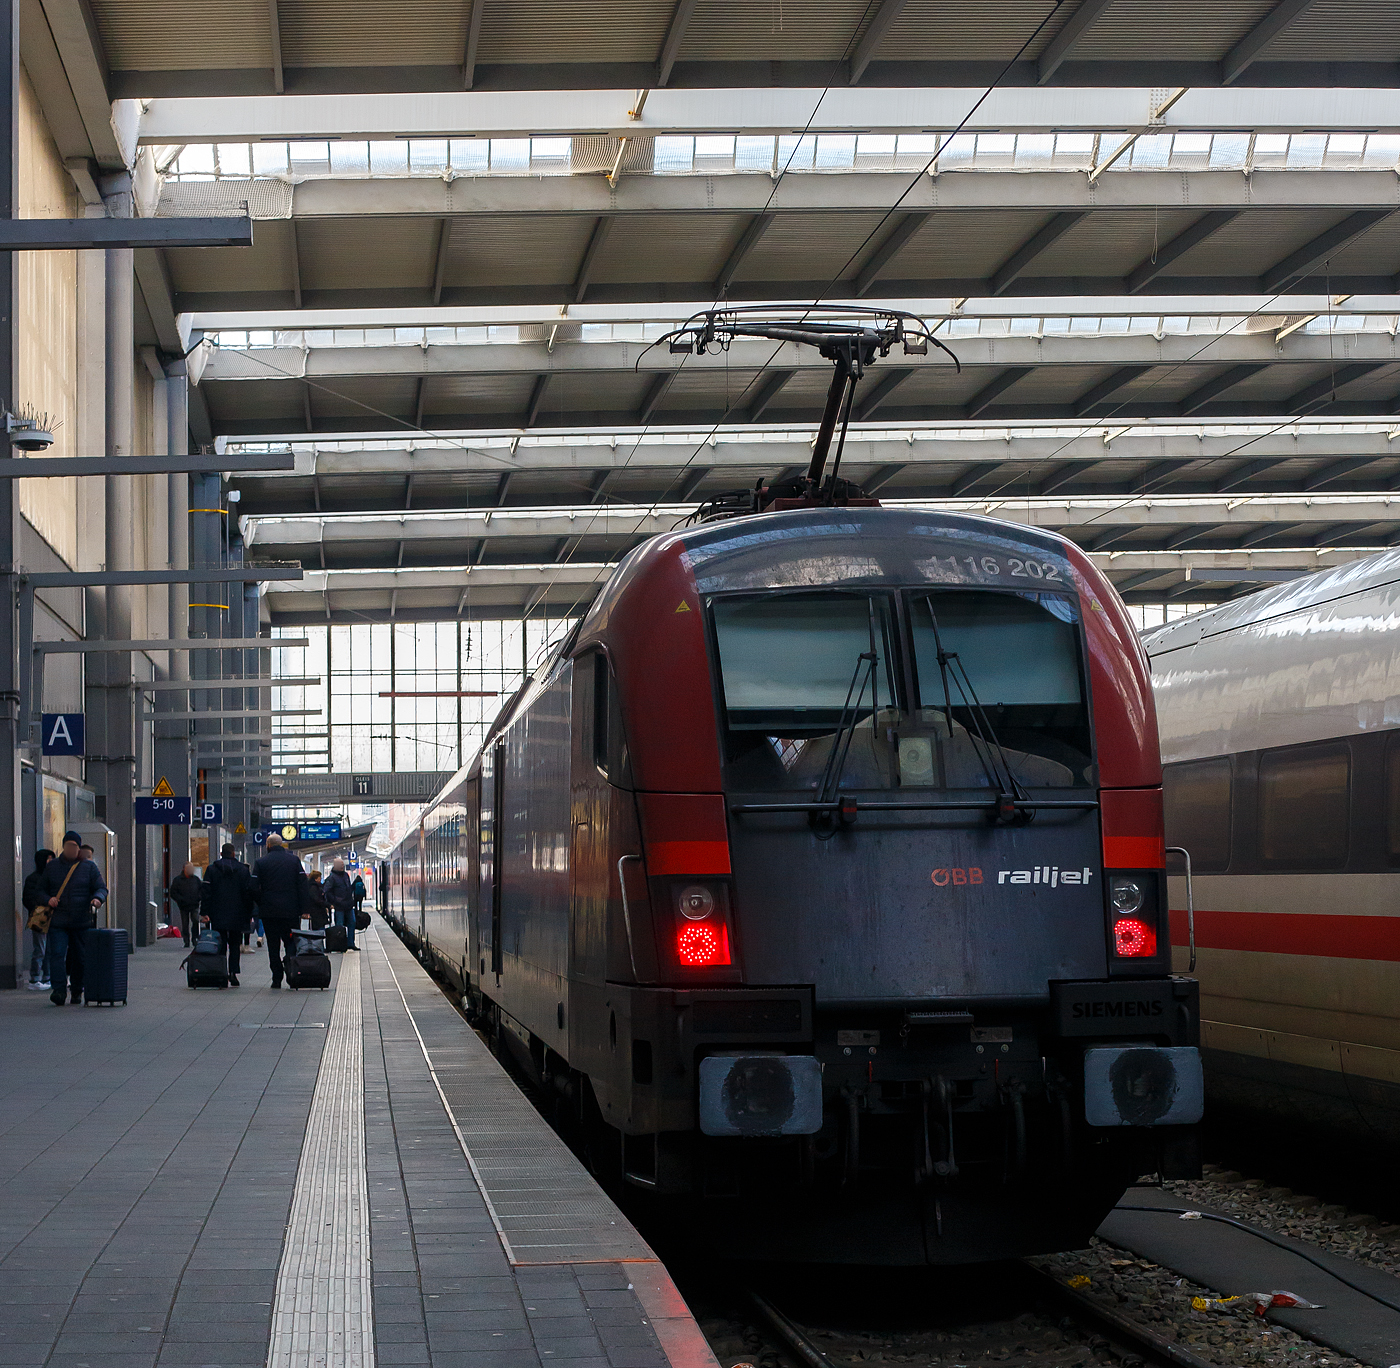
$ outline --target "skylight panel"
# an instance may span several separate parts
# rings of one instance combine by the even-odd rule
[[[741,135],[735,138],[735,169],[739,171],[767,171],[772,167],[775,141],[771,135]]]
[[[441,174],[446,171],[449,165],[449,144],[447,139],[411,139],[409,145],[409,167],[413,174]]]
[[[219,173],[223,176],[250,176],[252,171],[251,145],[244,143],[218,144],[217,151]]]
[[[653,167],[658,174],[674,174],[688,172],[692,169],[694,162],[694,137],[661,136],[654,139],[653,156]]]
[[[343,175],[368,176],[370,169],[370,146],[367,141],[354,140],[330,143],[330,167],[332,175]]]
[[[369,144],[371,174],[376,176],[391,175],[405,175],[408,170],[408,156],[409,146],[407,141],[374,141]]]
[[[530,165],[530,154],[531,140],[527,138],[521,139],[491,139],[490,144],[491,170],[495,173],[503,173],[507,174],[528,172]]]

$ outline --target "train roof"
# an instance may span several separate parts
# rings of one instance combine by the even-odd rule
[[[1400,581],[1400,551],[1387,551],[1249,594],[1238,601],[1201,612],[1142,634],[1142,644],[1150,658],[1194,645],[1203,640]]]

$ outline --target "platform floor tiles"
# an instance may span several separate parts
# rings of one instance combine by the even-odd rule
[[[332,992],[271,991],[263,952],[249,952],[239,989],[188,991],[175,941],[133,955],[127,1008],[54,1007],[42,992],[0,995],[0,1368],[391,1368],[540,1368],[561,1359],[571,1368],[716,1368],[710,1352],[669,1278],[645,1243],[545,1125],[389,928],[376,921],[357,954],[336,955]]]

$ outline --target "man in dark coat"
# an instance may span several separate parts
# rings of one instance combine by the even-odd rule
[[[84,932],[95,925],[95,909],[107,900],[108,890],[96,862],[80,858],[81,837],[72,830],[65,834],[60,855],[48,862],[40,878],[40,892],[45,896],[51,915],[47,946],[48,968],[52,990],[50,996],[55,1005],[65,1005],[65,987],[71,987],[71,1000],[75,1005],[81,1002],[85,963]],[[70,945],[73,952],[70,963]]]
[[[230,986],[239,986],[240,957],[243,938],[247,930],[254,906],[254,882],[249,867],[236,859],[234,845],[227,843],[222,846],[221,858],[209,865],[204,877],[201,910],[208,918],[213,929],[219,932],[224,950],[227,955]]]
[[[184,947],[189,948],[198,936],[198,921],[203,889],[202,881],[195,875],[193,864],[186,862],[169,886],[168,895],[178,910]]]
[[[267,839],[268,851],[254,866],[253,873],[257,901],[266,936],[273,988],[280,988],[284,975],[284,958],[289,960],[294,954],[291,933],[306,905],[306,874],[299,859],[285,847],[281,837],[274,834]]]
[[[348,950],[358,951],[355,941],[355,899],[352,885],[342,859],[335,859],[331,874],[326,878],[324,888],[326,899],[333,913],[337,925],[345,927],[347,938],[346,945]]]

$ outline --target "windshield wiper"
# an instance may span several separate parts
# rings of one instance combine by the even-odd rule
[[[823,775],[818,797],[821,804],[831,804],[839,786],[859,716],[860,703],[868,682],[872,687],[872,708],[875,702],[874,681],[878,657],[873,650],[859,655],[849,686]]]
[[[954,720],[949,688],[950,676],[967,709],[972,726],[969,730],[987,751],[985,757],[974,742],[974,747],[992,785],[998,791],[993,812],[996,823],[1013,821],[1017,814],[1017,803],[1027,801],[1028,795],[1016,779],[1005,750],[977,695],[969,674],[956,652],[948,652],[943,647],[936,617],[930,608],[929,614],[942,681],[950,739]]]

